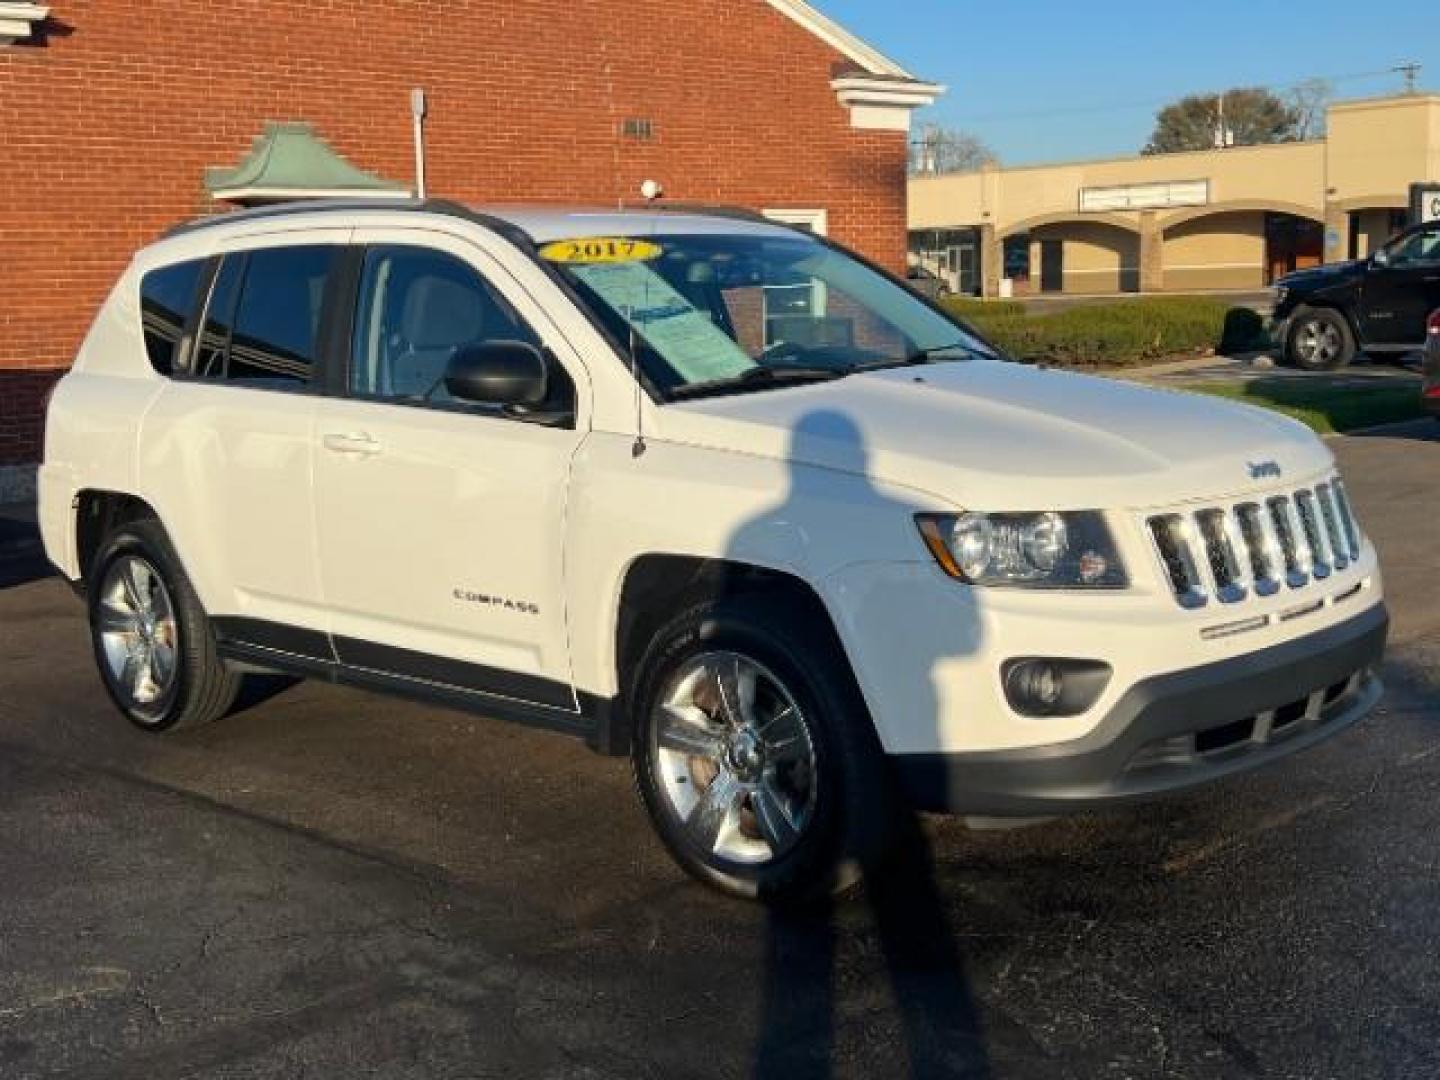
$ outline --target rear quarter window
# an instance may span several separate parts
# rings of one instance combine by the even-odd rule
[[[194,260],[150,271],[143,278],[141,284],[141,312],[143,337],[148,358],[153,368],[162,375],[170,376],[176,369],[181,341],[195,309],[205,260]]]

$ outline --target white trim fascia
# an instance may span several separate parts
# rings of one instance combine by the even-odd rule
[[[16,0],[0,0],[0,48],[31,37],[35,26],[47,18],[50,11],[49,7],[27,2],[16,2]]]
[[[766,0],[776,9],[870,73],[905,79],[914,77],[898,64],[817,10],[804,0]]]
[[[852,128],[909,132],[912,113],[916,110],[933,104],[946,90],[943,85],[912,80],[906,81],[862,75],[845,75],[833,79],[831,83],[841,104],[850,109]]]
[[[339,189],[245,187],[220,189],[211,192],[212,199],[219,201],[242,201],[248,199],[338,199],[342,198],[375,199],[393,198],[399,200],[410,199],[414,196],[409,190]]]

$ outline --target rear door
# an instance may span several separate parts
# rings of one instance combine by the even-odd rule
[[[195,341],[146,418],[141,441],[141,492],[157,507],[221,635],[318,659],[329,658],[314,529],[311,451],[327,306],[332,300],[334,275],[350,233],[346,230],[307,230],[249,241],[254,247],[225,251],[213,268]]]
[[[321,555],[321,578],[339,660],[347,664],[430,684],[573,712],[575,708],[565,631],[563,530],[570,465],[588,420],[575,388],[585,386],[578,360],[539,307],[488,251],[466,240],[415,229],[361,230],[354,237],[361,255],[347,350],[348,369],[318,410],[315,438],[316,515]],[[451,398],[442,387],[446,364],[458,347],[486,340],[520,340],[549,349],[556,357],[549,412],[570,414],[568,421],[545,424]]]
[[[1367,342],[1374,344],[1422,347],[1425,336],[1425,323],[1430,312],[1440,305],[1440,223],[1406,235],[1385,248],[1388,263],[1371,262],[1363,287],[1362,318]]]

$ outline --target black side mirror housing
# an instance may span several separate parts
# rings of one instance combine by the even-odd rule
[[[1372,269],[1385,268],[1391,265],[1391,260],[1389,254],[1385,249],[1381,248],[1373,253],[1370,258],[1370,264]]]
[[[447,364],[444,380],[449,395],[464,401],[532,410],[545,402],[549,387],[548,363],[541,350],[526,342],[499,340],[460,346]]]

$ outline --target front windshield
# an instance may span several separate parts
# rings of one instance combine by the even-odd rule
[[[662,234],[648,237],[577,238],[544,245],[540,252],[574,287],[584,305],[635,355],[650,383],[668,398],[780,385],[795,381],[839,377],[856,371],[909,363],[996,357],[993,350],[915,296],[909,289],[840,251],[807,237],[736,233],[729,235]]]

